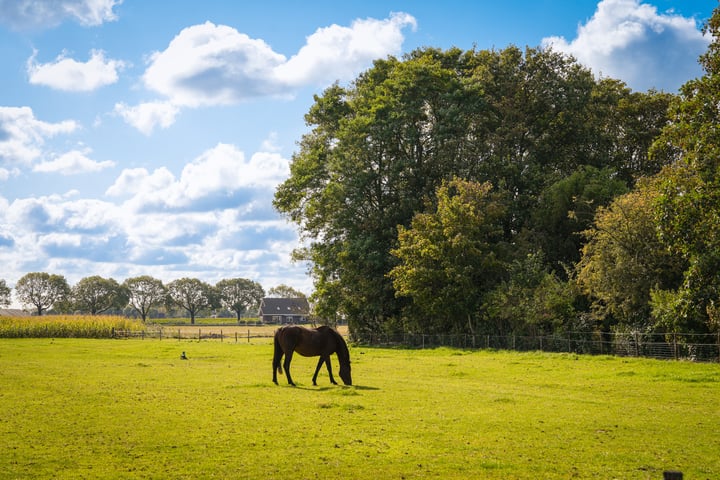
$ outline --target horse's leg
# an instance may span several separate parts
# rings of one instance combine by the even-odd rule
[[[290,368],[290,364],[293,354],[293,350],[291,350],[285,353],[285,355],[284,366],[287,379],[289,384],[293,386],[295,386],[295,384],[292,379],[291,377]]]
[[[333,376],[330,357],[329,355],[325,357],[325,361],[329,376],[330,380],[333,385],[337,385],[337,383],[334,378]]]
[[[320,356],[316,369],[312,378],[313,385],[317,386],[316,380],[320,369],[326,357]]]
[[[274,342],[274,353],[272,365],[273,367],[273,381],[276,385],[278,384],[277,377],[277,372],[279,369],[282,374],[281,360],[282,362],[283,352],[276,335]]]

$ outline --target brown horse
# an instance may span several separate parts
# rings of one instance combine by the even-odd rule
[[[322,364],[326,364],[331,383],[337,384],[333,376],[330,359],[331,354],[336,353],[340,364],[339,374],[345,385],[352,385],[349,351],[346,343],[340,334],[330,327],[323,326],[313,329],[309,329],[299,326],[284,326],[277,330],[274,337],[273,378],[273,382],[278,385],[277,372],[282,373],[281,361],[284,354],[285,359],[283,364],[289,385],[295,386],[290,373],[290,364],[294,351],[305,357],[320,356],[312,381],[313,385],[317,385],[316,380]]]

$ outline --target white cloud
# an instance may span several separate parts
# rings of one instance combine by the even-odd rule
[[[163,101],[142,103],[136,106],[129,106],[124,103],[116,103],[114,111],[118,114],[129,124],[141,132],[146,135],[150,135],[158,125],[163,128],[167,128],[173,124],[177,115],[179,114],[179,108],[171,103]]]
[[[244,153],[232,145],[222,143],[202,154],[184,167],[178,180],[170,171],[163,167],[151,173],[144,168],[124,170],[115,182],[105,193],[110,196],[130,196],[127,205],[136,211],[151,208],[182,208],[203,200],[209,200],[211,204],[203,204],[205,208],[212,208],[212,201],[216,202],[219,208],[225,207],[228,201],[237,203],[235,196],[248,189],[258,189],[264,192],[274,191],[274,187],[289,174],[289,162],[277,153],[257,152],[247,161]]]
[[[107,194],[119,196],[103,200],[83,198],[76,189],[65,194],[16,199],[9,203],[0,194],[0,226],[13,234],[0,243],[0,261],[5,267],[5,278],[11,283],[29,271],[46,271],[65,275],[71,284],[89,275],[100,275],[120,280],[139,275],[151,275],[166,282],[186,275],[214,283],[223,278],[241,276],[261,282],[267,288],[286,282],[310,292],[310,282],[305,273],[306,265],[292,265],[289,256],[298,241],[295,229],[274,212],[266,211],[264,216],[251,215],[254,202],[267,204],[276,184],[287,176],[288,162],[275,153],[258,152],[248,158],[232,145],[218,144],[185,166],[177,178],[165,167],[149,172],[142,168],[124,170]],[[230,198],[230,202],[221,201],[224,196]]]
[[[591,68],[596,74],[623,80],[633,89],[640,90],[655,88],[674,92],[686,81],[691,79],[686,76],[688,71],[701,72],[696,60],[707,48],[710,38],[704,38],[695,20],[670,13],[658,13],[657,7],[634,0],[601,0],[592,18],[585,24],[578,27],[577,37],[570,42],[563,37],[551,37],[543,39],[543,46],[573,55],[578,61]]]
[[[0,107],[0,164],[30,164],[43,154],[42,146],[47,139],[59,134],[66,134],[75,131],[79,127],[74,121],[68,120],[56,123],[44,122],[36,119],[31,108],[27,107]]]
[[[246,98],[282,92],[273,80],[273,69],[285,61],[285,56],[274,52],[263,40],[253,39],[231,27],[207,23],[184,28],[170,43],[167,49],[153,54],[143,79],[147,88],[172,99],[174,104],[193,107],[203,105],[232,104]]]
[[[416,27],[416,20],[406,13],[397,13],[384,20],[371,19],[357,20],[349,27],[335,25],[319,29],[306,39],[306,45],[289,60],[282,54],[275,52],[263,39],[254,39],[226,25],[217,25],[210,22],[185,28],[173,39],[165,50],[156,52],[151,55],[142,81],[147,89],[163,96],[165,100],[131,107],[123,104],[116,105],[116,110],[126,121],[146,134],[151,134],[156,124],[166,127],[172,124],[181,108],[236,104],[245,100],[260,97],[291,97],[297,89],[311,85],[325,86],[337,80],[347,81],[352,79],[375,60],[400,51],[404,38],[403,29]]]
[[[39,28],[56,26],[66,20],[71,20],[85,26],[96,26],[108,21],[117,20],[117,16],[113,10],[117,6],[121,4],[123,0],[0,0],[0,22],[15,28]]]
[[[30,84],[43,85],[59,90],[76,92],[96,90],[101,87],[115,83],[118,79],[118,71],[126,66],[122,61],[110,59],[106,61],[104,52],[100,50],[92,50],[88,62],[79,62],[71,58],[67,58],[64,53],[57,57],[53,62],[42,64],[35,62],[37,51],[28,59],[27,68]]]
[[[11,169],[8,169],[0,167],[0,181],[6,181],[10,179],[12,177],[17,177],[20,173],[19,169],[15,168]]]
[[[87,157],[91,150],[87,149],[83,151],[75,150],[67,152],[52,160],[39,163],[32,170],[36,172],[47,173],[58,173],[64,175],[70,175],[94,172],[97,172],[115,165],[113,161],[102,161],[98,162]]]
[[[405,13],[394,13],[386,20],[367,19],[354,21],[350,27],[335,25],[319,29],[307,38],[306,45],[288,61],[276,68],[275,73],[283,85],[301,86],[307,84],[326,84],[335,80],[351,80],[371,64],[373,60],[400,52],[404,38],[402,30],[409,26],[415,29],[417,25],[414,17]]]

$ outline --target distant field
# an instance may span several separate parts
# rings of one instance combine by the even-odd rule
[[[358,478],[557,479],[576,478],[661,479],[663,469],[683,470],[686,479],[720,478],[720,409],[720,365],[618,358],[533,353],[473,352],[445,349],[419,351],[352,347],[354,387],[331,386],[323,371],[315,388],[310,381],[316,360],[298,357],[292,362],[297,388],[271,384],[271,347],[268,339],[255,339],[249,343],[163,340],[0,339],[0,478],[116,479],[155,478],[193,479],[210,478]],[[190,360],[179,360],[183,350]]]

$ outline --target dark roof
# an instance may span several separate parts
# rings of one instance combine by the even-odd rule
[[[261,315],[309,315],[309,305],[306,298],[275,298],[269,297],[263,299],[260,306],[259,313]]]

